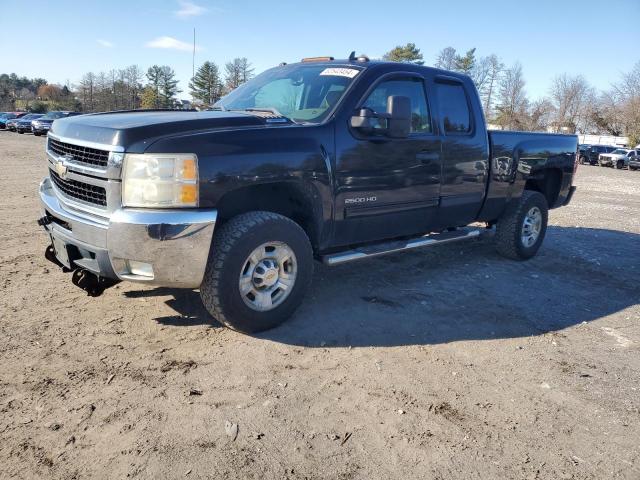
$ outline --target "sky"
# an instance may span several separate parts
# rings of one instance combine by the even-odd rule
[[[189,98],[188,85],[192,70],[193,29],[196,29],[196,67],[207,59],[221,65],[235,57],[247,57],[258,73],[282,62],[293,63],[304,57],[326,55],[345,59],[352,50],[378,58],[396,45],[412,42],[423,52],[426,65],[433,64],[440,49],[451,46],[462,52],[475,47],[477,56],[497,54],[507,66],[517,62],[522,63],[528,95],[533,99],[546,95],[554,76],[564,73],[572,75],[582,74],[597,89],[607,89],[640,60],[637,22],[640,17],[640,0],[483,0],[397,0],[390,2],[351,0],[235,0],[81,0],[31,0],[27,2],[0,0],[0,72],[46,78],[50,83],[75,84],[87,71],[100,72],[137,64],[145,70],[153,64],[169,65],[176,71],[182,98]]]

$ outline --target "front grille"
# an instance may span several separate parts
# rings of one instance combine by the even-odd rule
[[[106,207],[107,203],[106,198],[106,191],[104,187],[97,186],[69,179],[63,179],[54,171],[50,169],[50,176],[56,187],[66,195],[72,198],[103,207]]]
[[[110,152],[102,150],[76,145],[65,143],[51,138],[49,141],[48,148],[57,155],[63,156],[67,155],[72,157],[73,161],[79,163],[107,168],[109,153]]]

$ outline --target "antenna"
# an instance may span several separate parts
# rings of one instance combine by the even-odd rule
[[[352,62],[356,60],[356,51],[352,51],[349,56],[349,61]]]
[[[196,46],[195,42],[196,38],[196,31],[194,26],[193,33],[193,42],[192,63],[192,76],[191,81],[194,82],[195,74],[195,52]],[[196,100],[195,99],[195,98],[192,91],[192,101]]]

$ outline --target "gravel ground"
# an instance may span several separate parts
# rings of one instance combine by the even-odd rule
[[[578,191],[571,206],[551,212],[548,236],[538,256],[527,262],[508,261],[495,254],[490,239],[449,245],[329,268],[317,265],[311,293],[294,318],[284,326],[256,337],[222,329],[205,315],[197,292],[119,284],[98,298],[89,298],[42,256],[48,237],[34,224],[39,215],[36,188],[45,171],[43,138],[0,131],[0,413],[0,478],[247,478],[372,479],[377,478],[486,479],[490,478],[565,479],[640,478],[640,173],[581,165],[576,182]],[[236,440],[226,434],[226,421],[239,426]]]

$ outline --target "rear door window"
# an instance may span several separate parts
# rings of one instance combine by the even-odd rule
[[[462,84],[436,83],[437,99],[441,118],[445,134],[465,134],[471,132],[471,116],[465,90]]]

